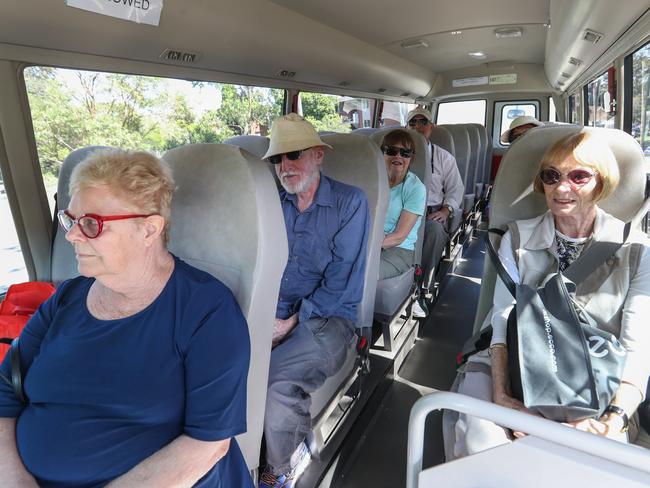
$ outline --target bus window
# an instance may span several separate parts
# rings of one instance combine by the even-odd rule
[[[613,76],[615,72],[611,70],[600,76],[587,85],[586,91],[588,108],[588,119],[585,124],[591,126],[613,128],[615,121],[615,97],[612,97],[612,91],[609,86],[610,82],[615,83]]]
[[[349,132],[354,129],[372,126],[372,122],[375,100],[317,93],[301,92],[299,110],[304,117],[311,122],[318,131]]]
[[[8,201],[1,172],[0,175],[0,294],[4,293],[10,284],[28,281],[29,279],[14,223]]]
[[[500,143],[500,135],[504,132],[509,129],[512,122],[515,118],[523,116],[530,116],[538,118],[540,110],[540,102],[536,100],[527,100],[523,101],[503,101],[495,102],[493,126],[493,144],[497,147],[503,147],[509,145]]]
[[[580,115],[581,113],[581,107],[580,92],[572,94],[569,98],[569,118],[568,122],[574,124],[581,124],[581,119]]]
[[[437,113],[436,124],[447,124],[470,123],[475,123],[485,125],[486,105],[486,100],[472,100],[468,101],[444,102],[439,104]]]
[[[405,127],[407,123],[407,116],[410,111],[417,107],[417,104],[411,104],[389,101],[384,101],[380,121],[380,127],[399,126]]]
[[[234,135],[251,134],[266,135],[272,121],[282,113],[284,90],[173,79],[42,67],[27,67],[24,74],[39,160],[48,199],[52,211],[60,166],[70,152],[78,148],[93,145],[101,145],[150,151],[158,155],[176,146],[192,143],[219,143]]]
[[[633,76],[632,83],[632,120],[631,131],[632,135],[639,143],[643,150],[647,160],[650,160],[650,44],[646,44],[644,47],[636,51],[632,56],[632,72]]]
[[[557,121],[557,117],[555,104],[552,96],[550,96],[549,98],[548,96],[549,102],[549,116],[548,121],[551,122],[555,122]]]

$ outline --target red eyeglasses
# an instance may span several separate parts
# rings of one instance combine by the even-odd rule
[[[547,168],[540,171],[540,177],[543,183],[550,186],[558,184],[563,176],[566,176],[570,183],[574,186],[578,187],[583,186],[589,182],[597,173],[582,169],[572,170],[565,174],[563,174],[552,168]]]
[[[75,224],[79,224],[79,228],[83,235],[90,239],[97,238],[101,233],[103,229],[103,223],[107,221],[123,220],[128,219],[149,217],[154,214],[135,214],[123,215],[103,216],[96,214],[88,213],[76,218],[67,210],[62,210],[56,213],[60,224],[67,234]]]

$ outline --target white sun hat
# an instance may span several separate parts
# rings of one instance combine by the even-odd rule
[[[420,115],[424,117],[430,122],[432,122],[432,117],[431,112],[426,109],[423,107],[419,106],[409,112],[407,116],[407,122],[417,115]]]
[[[261,159],[266,159],[272,156],[294,151],[307,149],[316,146],[324,146],[331,149],[332,147],[322,141],[311,123],[295,113],[290,113],[275,120],[272,124],[269,149]]]
[[[537,126],[545,125],[533,116],[519,116],[512,121],[508,130],[501,134],[500,139],[501,144],[509,144],[509,137],[512,130],[518,127],[530,124]]]

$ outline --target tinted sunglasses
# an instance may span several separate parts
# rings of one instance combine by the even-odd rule
[[[383,153],[389,156],[394,156],[399,155],[404,158],[409,158],[416,152],[412,149],[402,148],[396,146],[388,145],[381,145],[381,149]]]
[[[412,118],[408,123],[409,127],[414,127],[418,125],[422,126],[426,126],[431,122],[425,118]]]
[[[101,233],[103,229],[103,223],[107,221],[123,220],[128,219],[149,217],[151,215],[137,214],[105,216],[89,213],[76,218],[67,210],[62,210],[56,213],[60,224],[67,234],[76,223],[83,235],[90,239],[97,238]]]
[[[269,162],[273,164],[281,164],[283,156],[285,156],[291,161],[295,161],[301,158],[302,154],[303,154],[304,150],[296,150],[298,151],[293,151],[276,155],[270,156],[268,159]]]
[[[550,186],[558,184],[563,176],[566,176],[570,183],[575,186],[582,186],[586,184],[594,177],[596,173],[581,169],[578,169],[570,171],[565,175],[552,168],[548,168],[540,171],[540,177],[543,183]]]

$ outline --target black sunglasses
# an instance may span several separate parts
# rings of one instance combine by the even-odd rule
[[[425,126],[429,125],[429,120],[425,118],[412,118],[408,123],[409,127],[414,127],[418,125]]]
[[[383,153],[389,156],[394,156],[399,155],[404,158],[409,158],[416,152],[412,149],[402,148],[396,146],[388,145],[381,145],[381,149]]]
[[[285,156],[291,161],[295,161],[301,158],[304,150],[296,150],[298,151],[293,151],[276,155],[270,156],[268,159],[269,162],[273,164],[281,164],[283,156]]]
[[[558,184],[563,176],[566,176],[570,183],[575,186],[583,186],[589,182],[596,174],[587,170],[579,169],[570,171],[565,175],[552,168],[548,168],[540,171],[540,178],[544,184],[551,186]]]

